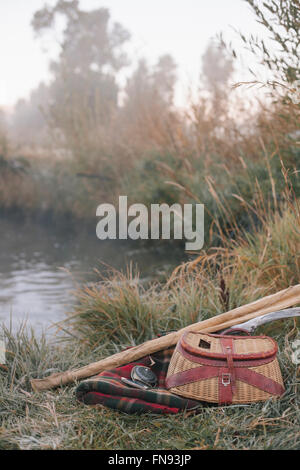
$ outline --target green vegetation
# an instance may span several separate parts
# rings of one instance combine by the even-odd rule
[[[25,144],[9,145],[5,137],[0,139],[0,211],[30,217],[46,214],[49,219],[61,219],[95,225],[96,206],[103,202],[115,203],[119,195],[127,194],[130,202],[151,203],[204,203],[206,210],[206,246],[192,261],[177,267],[169,279],[145,285],[139,282],[138,274],[129,269],[126,275],[114,271],[106,278],[78,289],[76,308],[58,328],[64,335],[57,344],[49,344],[44,337],[37,339],[33,332],[5,333],[7,340],[7,370],[0,368],[0,448],[33,449],[300,449],[299,367],[291,361],[291,342],[300,335],[297,323],[290,321],[265,327],[264,331],[278,340],[280,348],[279,358],[287,391],[282,399],[244,407],[203,407],[198,415],[188,413],[175,416],[127,416],[99,407],[83,406],[75,401],[75,385],[37,395],[30,390],[29,379],[83,365],[154,337],[162,331],[175,329],[218,314],[300,282],[300,247],[299,104],[295,104],[285,92],[289,82],[299,77],[299,40],[292,32],[299,23],[299,1],[266,1],[267,17],[256,1],[248,0],[259,20],[267,27],[283,50],[280,56],[271,58],[265,44],[252,38],[241,40],[254,52],[261,51],[263,61],[274,75],[274,80],[267,83],[272,95],[272,103],[258,105],[252,115],[239,97],[228,99],[232,64],[225,52],[210,44],[204,58],[203,68],[205,91],[191,101],[184,114],[172,106],[176,67],[170,56],[163,56],[152,68],[142,59],[127,84],[123,106],[118,105],[116,75],[127,63],[121,49],[129,37],[127,31],[115,25],[112,36],[117,47],[108,50],[107,59],[89,54],[100,47],[97,27],[84,45],[84,62],[80,55],[70,53],[80,46],[81,35],[101,20],[103,37],[109,43],[109,15],[105,8],[88,13],[80,10],[77,3],[60,0],[55,7],[38,11],[32,24],[36,32],[48,31],[59,12],[65,16],[61,56],[53,66],[54,80],[49,88],[41,88],[28,104],[19,104],[18,112],[25,115],[39,97],[45,104],[49,98],[53,106],[47,109],[45,121],[56,144],[40,151],[25,150]],[[217,56],[222,67],[217,74],[208,65]],[[231,109],[240,110],[236,120],[232,118]],[[291,33],[292,42],[287,42],[285,35]]]
[[[300,440],[299,389],[299,368],[291,361],[292,341],[299,337],[299,330],[295,321],[278,322],[260,329],[278,340],[280,351],[279,358],[286,389],[285,395],[278,401],[270,401],[245,407],[221,407],[203,406],[199,414],[185,413],[175,416],[129,416],[99,407],[84,406],[75,401],[75,385],[37,394],[31,391],[28,379],[81,366],[148,339],[163,331],[181,327],[201,319],[210,317],[229,309],[249,302],[299,281],[300,262],[299,235],[299,206],[287,206],[282,214],[267,219],[262,228],[232,249],[228,246],[178,267],[167,283],[157,283],[142,288],[133,272],[129,272],[127,276],[114,272],[107,278],[77,291],[78,307],[59,328],[67,335],[58,344],[48,344],[45,338],[36,339],[33,332],[22,330],[14,336],[7,331],[7,370],[0,371],[1,411],[0,448],[47,449],[278,449],[299,449]]]

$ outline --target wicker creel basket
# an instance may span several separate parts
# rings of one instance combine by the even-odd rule
[[[276,355],[278,350],[277,344],[272,338],[265,336],[245,336],[204,334],[191,332],[187,332],[179,340],[170,362],[166,379],[166,388],[175,394],[201,401],[223,404],[238,404],[264,401],[272,397],[279,397],[285,392],[281,373]]]

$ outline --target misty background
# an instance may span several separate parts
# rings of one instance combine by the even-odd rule
[[[86,1],[68,0],[12,0],[0,3],[0,46],[1,62],[0,85],[0,278],[2,285],[0,300],[0,318],[8,319],[10,311],[29,312],[34,319],[39,318],[42,310],[48,318],[60,318],[71,295],[64,295],[71,286],[70,271],[77,282],[91,280],[89,271],[97,267],[103,275],[109,265],[122,272],[135,263],[144,280],[165,277],[180,263],[196,255],[184,251],[184,241],[136,241],[134,245],[96,238],[96,208],[103,203],[113,203],[117,208],[119,195],[127,195],[129,204],[205,204],[205,250],[236,241],[239,233],[255,231],[267,215],[279,209],[286,197],[287,174],[291,175],[294,192],[298,194],[299,125],[298,106],[291,98],[292,82],[299,77],[298,0],[290,0],[288,9],[278,0],[269,0],[263,4],[254,0],[188,0],[140,1],[134,0]]]
[[[116,47],[121,49],[125,59],[113,71],[116,90],[106,90],[107,94],[116,93],[119,104],[124,104],[134,80],[142,80],[141,74],[152,73],[160,67],[164,69],[156,73],[168,74],[168,102],[182,108],[186,106],[191,93],[195,94],[200,84],[210,88],[209,81],[222,80],[222,76],[216,77],[216,72],[220,74],[217,57],[209,59],[205,52],[217,34],[223,31],[227,40],[236,44],[238,39],[237,31],[254,34],[262,34],[266,40],[267,35],[263,28],[257,23],[247,4],[239,0],[200,2],[195,0],[181,1],[147,2],[111,0],[106,4],[100,1],[87,0],[78,3],[77,9],[81,8],[92,17],[94,11],[100,8],[108,9],[107,28],[112,29],[115,22],[122,25],[124,36]],[[45,29],[32,22],[34,14],[44,6],[44,0],[14,0],[10,2],[2,2],[0,8],[1,14],[0,51],[2,59],[0,83],[0,105],[14,137],[24,142],[33,142],[45,137],[44,119],[42,111],[47,111],[53,92],[49,88],[54,88],[58,78],[52,62],[62,62],[61,54],[64,41],[64,31],[67,17],[62,6],[56,9],[56,14]],[[235,76],[230,75],[231,82],[250,78],[245,65],[258,69],[258,63],[245,49],[235,67]],[[77,65],[90,68],[100,66],[102,76],[105,69],[110,66],[108,57],[106,62],[84,62],[84,44],[76,43]],[[105,39],[95,35],[93,39],[95,47],[101,47]],[[58,2],[50,1],[45,4],[53,7]],[[229,79],[225,70],[224,82]],[[206,62],[203,68],[203,61],[206,56]]]

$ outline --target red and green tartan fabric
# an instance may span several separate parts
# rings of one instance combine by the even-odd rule
[[[194,409],[199,407],[199,402],[181,397],[173,394],[165,389],[165,380],[169,364],[174,348],[172,348],[143,358],[137,362],[132,363],[107,371],[105,371],[96,376],[86,380],[80,383],[76,390],[76,396],[78,400],[88,405],[101,405],[130,414],[150,412],[158,414],[175,414],[181,411]],[[152,371],[156,374],[158,381],[158,387],[153,389],[145,390],[137,389],[126,385],[120,378],[123,377],[130,379],[131,370],[136,365],[151,366]]]

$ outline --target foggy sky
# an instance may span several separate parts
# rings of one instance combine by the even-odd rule
[[[262,32],[249,7],[243,0],[97,0],[81,0],[81,8],[90,9],[105,7],[110,8],[112,20],[119,22],[132,33],[132,40],[127,49],[129,53],[137,62],[138,57],[145,56],[152,64],[161,54],[170,53],[178,64],[179,72],[179,80],[176,92],[176,100],[178,104],[183,104],[187,87],[191,83],[196,83],[199,75],[202,55],[210,38],[222,30],[226,38],[239,44],[238,38],[232,27],[247,33]],[[30,24],[33,13],[45,4],[45,0],[0,0],[0,55],[1,59],[0,82],[0,106],[11,107],[20,97],[27,97],[31,89],[37,86],[39,82],[49,80],[48,64],[49,58],[56,58],[59,49],[56,42],[60,36],[54,34],[43,40],[35,39]],[[255,67],[255,60],[250,58],[251,66]],[[56,0],[48,0],[48,4],[55,4]],[[240,73],[239,80],[248,76]],[[246,62],[249,66],[249,55]],[[43,50],[48,50],[46,55]]]

